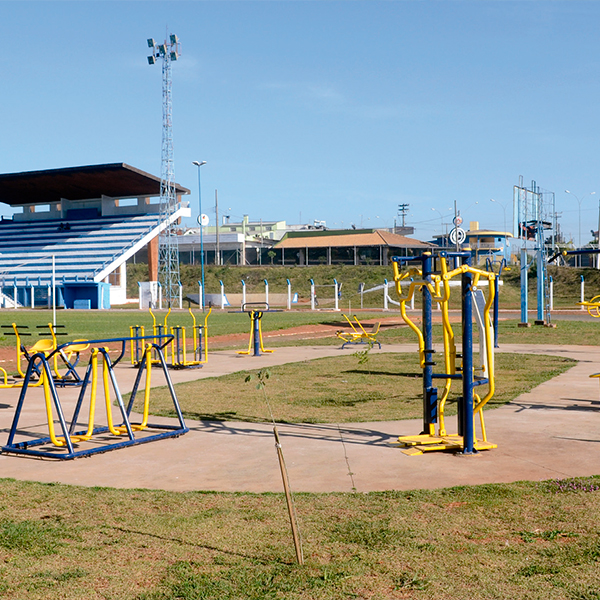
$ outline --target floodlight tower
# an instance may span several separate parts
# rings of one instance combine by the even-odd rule
[[[173,217],[177,209],[173,165],[174,161],[172,129],[172,85],[171,62],[177,60],[180,54],[180,44],[176,34],[167,35],[167,39],[162,43],[156,43],[153,38],[147,40],[148,46],[153,53],[147,58],[150,65],[155,64],[158,59],[162,59],[162,92],[163,97],[162,128],[161,178],[160,197],[160,218],[161,224],[164,228],[159,236],[158,274],[164,300],[169,307],[174,306],[179,297],[179,257],[177,240],[174,221]]]

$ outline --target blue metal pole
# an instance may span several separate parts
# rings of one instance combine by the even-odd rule
[[[537,320],[536,324],[543,324],[545,321],[544,307],[545,309],[545,288],[544,290],[545,282],[545,270],[543,253],[543,249],[540,247],[537,251],[536,261],[537,263]]]
[[[521,265],[520,263],[521,275],[520,280],[521,284],[521,324],[528,324],[528,296],[527,292],[528,282],[528,274],[527,253],[525,248],[521,248]]]
[[[434,363],[432,359],[433,349],[433,335],[432,328],[433,324],[432,313],[432,301],[431,294],[427,286],[423,286],[422,291],[422,314],[425,360],[425,364],[423,370],[423,406],[424,410],[423,419],[424,426],[423,430],[423,434],[434,435],[435,431],[434,425],[437,421],[437,388],[433,386],[433,369]],[[427,282],[431,282],[432,268],[432,257],[431,253],[424,253],[422,257],[422,272],[423,280]]]
[[[467,272],[462,274],[462,348],[463,358],[462,363],[463,393],[461,401],[459,420],[459,435],[463,435],[463,454],[473,454],[474,450],[473,394],[473,322],[471,288],[472,284],[472,274]]]
[[[262,317],[262,313],[258,311],[252,311],[251,316],[253,323],[253,332],[254,352],[253,356],[261,356],[260,351],[260,318]]]

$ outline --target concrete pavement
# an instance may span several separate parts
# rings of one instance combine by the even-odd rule
[[[467,458],[438,452],[412,457],[404,455],[394,443],[398,436],[420,433],[421,420],[347,424],[307,425],[278,425],[292,488],[295,492],[367,491],[424,488],[582,476],[600,473],[600,395],[597,381],[588,378],[589,374],[600,370],[600,348],[584,346],[505,345],[499,351],[506,352],[547,354],[573,358],[579,361],[573,368],[502,407],[485,413],[488,436],[499,447]],[[256,492],[281,491],[282,487],[271,425],[237,422],[188,422],[189,433],[179,438],[163,440],[71,461],[26,458],[10,455],[0,455],[0,477],[93,486],[187,490],[246,491]],[[349,353],[354,350],[321,346],[278,348],[274,353],[257,358],[237,355],[234,351],[212,352],[204,369],[171,372],[172,380],[181,382],[243,370]],[[23,423],[42,434],[48,435],[41,390],[37,389],[27,400]],[[2,390],[0,395],[0,441],[5,444],[19,390]],[[118,367],[118,380],[122,391],[128,391],[135,375],[134,368]],[[68,416],[78,390],[61,390],[61,398]],[[385,345],[381,352],[415,352],[415,344]],[[164,385],[164,378],[153,375],[153,385]],[[456,430],[455,421],[450,417],[447,430]]]

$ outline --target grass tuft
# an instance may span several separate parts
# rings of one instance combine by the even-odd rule
[[[594,478],[563,478],[561,479],[554,479],[544,483],[547,492],[559,494],[562,493],[585,492],[595,492],[600,491],[600,484]]]
[[[64,528],[53,523],[29,520],[19,521],[0,521],[0,548],[8,550],[19,550],[28,553],[38,555],[55,553],[63,538],[68,536]]]

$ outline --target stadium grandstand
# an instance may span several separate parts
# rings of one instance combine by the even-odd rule
[[[69,308],[105,308],[126,302],[126,260],[147,246],[151,281],[157,279],[158,253],[158,235],[168,225],[190,215],[189,203],[182,203],[181,196],[191,192],[176,183],[177,206],[169,221],[160,221],[160,178],[123,163],[116,163],[0,175],[0,202],[9,205],[15,212],[12,217],[0,219],[0,306],[10,307],[27,306],[49,306],[53,279],[56,287],[57,305]]]

